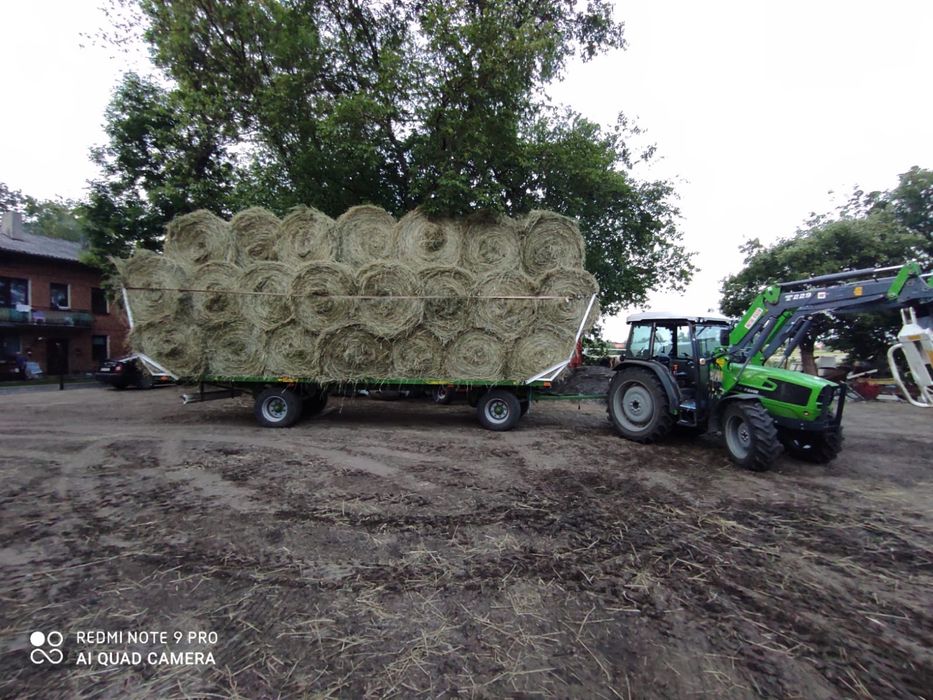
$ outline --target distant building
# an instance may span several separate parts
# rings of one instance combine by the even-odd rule
[[[109,357],[126,354],[127,323],[121,310],[109,303],[103,290],[100,271],[80,262],[81,245],[75,242],[25,233],[20,213],[4,212],[0,231],[0,362],[11,362],[20,352],[38,365],[48,375],[83,373],[93,371],[99,362]]]

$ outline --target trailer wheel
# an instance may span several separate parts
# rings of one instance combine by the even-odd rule
[[[756,471],[768,471],[781,451],[776,427],[771,416],[763,406],[755,401],[742,400],[729,402],[724,410],[722,424],[727,450],[732,461],[741,467]]]
[[[652,372],[638,368],[629,368],[618,371],[612,379],[607,396],[609,416],[616,429],[623,437],[641,443],[652,443],[664,437],[672,430],[674,418],[670,411],[670,404],[667,394],[656,375]]]
[[[264,427],[279,428],[289,427],[295,424],[301,416],[302,410],[302,402],[300,396],[291,389],[275,387],[268,387],[259,393],[256,398],[254,408],[254,414],[259,424]]]
[[[309,416],[317,415],[323,411],[327,404],[328,400],[328,393],[324,390],[306,396],[303,400],[303,406],[302,411],[304,415]]]
[[[512,429],[518,422],[521,416],[521,408],[519,399],[512,392],[501,389],[491,389],[481,396],[477,404],[476,408],[479,421],[484,428],[496,431],[506,431]]]
[[[825,464],[835,459],[838,455],[842,448],[843,439],[842,426],[819,433],[814,433],[810,431],[780,431],[779,436],[781,441],[788,454],[797,459],[817,464]]]
[[[454,396],[454,388],[447,386],[434,386],[432,393],[432,399],[435,404],[446,405],[450,404],[453,400]]]

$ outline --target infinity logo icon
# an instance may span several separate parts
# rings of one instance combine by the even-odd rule
[[[35,664],[42,664],[46,662],[54,665],[62,662],[64,657],[63,652],[59,649],[63,642],[63,636],[60,632],[56,631],[49,632],[47,635],[40,631],[35,631],[30,636],[30,642],[34,648],[32,650],[30,654],[30,660]],[[47,643],[51,649],[47,651],[43,648]]]

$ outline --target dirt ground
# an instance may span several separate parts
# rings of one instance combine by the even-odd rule
[[[4,395],[0,423],[0,695],[10,698],[520,696],[631,698],[747,698],[932,697],[933,673],[933,413],[901,405],[856,403],[847,407],[845,451],[830,467],[817,467],[783,459],[772,472],[757,474],[735,469],[715,441],[678,437],[661,446],[638,446],[614,435],[599,404],[539,403],[510,434],[482,431],[466,404],[438,407],[423,401],[335,400],[325,414],[284,431],[257,428],[245,398],[182,407],[177,388],[140,392],[92,389]],[[214,632],[216,640],[89,642],[80,631],[135,632]],[[30,634],[61,631],[63,663],[38,662]],[[211,662],[153,662],[148,654],[168,650],[210,652]],[[140,652],[139,662],[100,652]]]

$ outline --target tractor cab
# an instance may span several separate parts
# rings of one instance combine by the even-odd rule
[[[680,400],[678,410],[681,423],[693,426],[703,422],[708,412],[709,361],[715,351],[723,345],[724,339],[723,334],[731,330],[731,322],[723,316],[687,316],[668,313],[651,312],[630,315],[627,320],[630,325],[630,333],[624,357],[629,360],[657,363],[665,368],[677,390]]]

